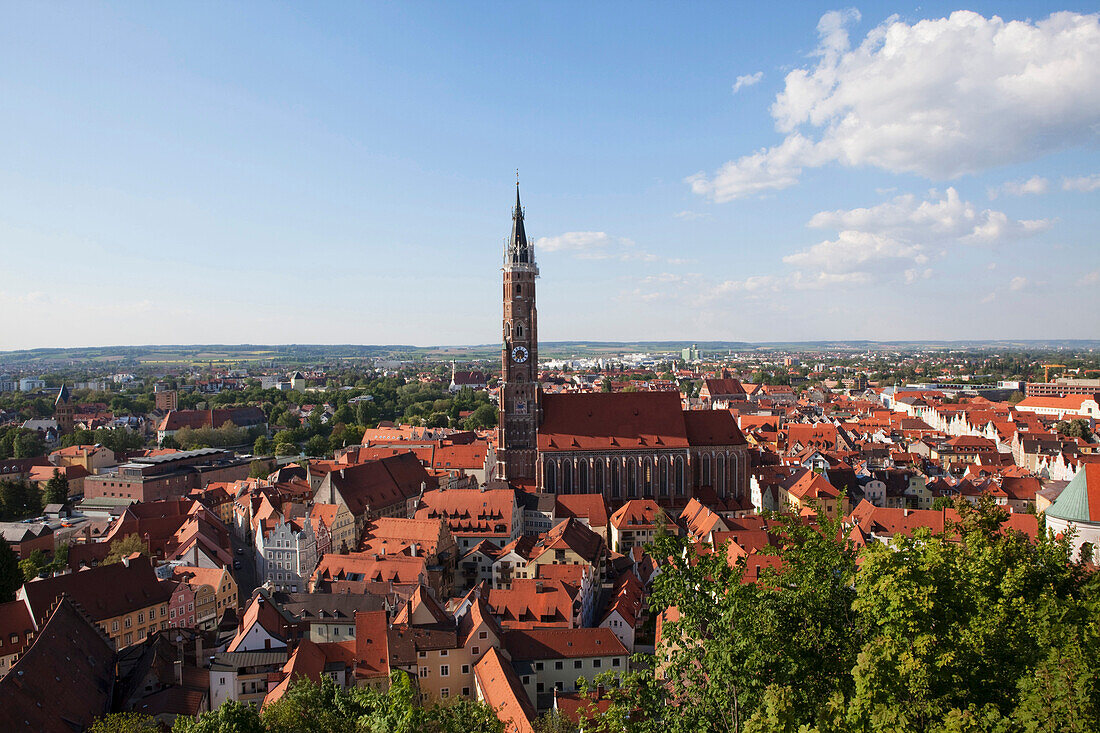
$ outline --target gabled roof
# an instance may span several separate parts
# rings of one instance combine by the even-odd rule
[[[4,729],[47,733],[70,733],[88,728],[93,721],[109,713],[115,681],[115,652],[109,639],[65,597],[52,610],[33,643],[13,665],[0,683],[1,717],[7,721]]]
[[[656,528],[659,518],[668,518],[665,513],[656,502],[650,499],[634,499],[628,501],[611,516],[609,521],[612,527],[619,529]]]
[[[139,555],[128,559],[129,565],[118,563],[96,567],[78,572],[33,581],[25,584],[20,592],[25,595],[34,614],[39,616],[45,613],[60,595],[66,594],[83,609],[96,622],[124,615],[130,612],[168,602],[172,591],[172,581],[162,581],[158,579],[148,558]]]
[[[593,493],[591,494],[562,494],[555,497],[554,515],[559,518],[565,518],[574,517],[580,519],[587,519],[590,526],[595,527],[607,527],[609,513],[606,499],[603,494]]]
[[[682,412],[688,441],[691,446],[712,446],[743,445],[747,442],[731,413],[726,410],[691,410]]]
[[[539,451],[602,450],[639,448],[685,448],[689,445],[679,393],[661,392],[582,393],[548,394],[542,398],[543,419],[538,435]]]
[[[327,478],[338,491],[353,514],[358,516],[371,510],[379,510],[416,496],[420,493],[422,486],[432,489],[437,485],[437,481],[425,471],[419,460],[410,452],[396,455],[332,471]]]
[[[535,710],[512,667],[494,646],[474,666],[474,675],[486,703],[495,710],[498,717],[504,725],[506,733],[533,733],[533,728],[530,721],[535,717]]]
[[[514,661],[523,661],[582,658],[610,656],[624,656],[629,653],[613,632],[607,628],[579,628],[575,629],[519,629],[505,632],[505,646]]]

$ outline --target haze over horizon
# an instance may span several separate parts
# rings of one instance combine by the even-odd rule
[[[539,338],[553,341],[884,341],[1096,338],[1100,331],[1100,16],[1082,3],[1052,14],[1049,5],[1029,1],[1005,9],[992,3],[851,8],[819,3],[801,5],[797,18],[768,7],[598,5],[545,6],[435,4],[303,7],[260,5],[12,5],[0,25],[0,96],[0,239],[6,276],[0,284],[0,350],[121,344],[493,344],[499,336],[501,240],[508,234],[516,167],[540,268]]]

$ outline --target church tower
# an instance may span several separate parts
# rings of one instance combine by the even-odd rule
[[[63,383],[56,398],[54,408],[54,417],[58,424],[60,434],[65,435],[70,434],[74,432],[74,420],[76,407],[72,402],[71,394],[67,386]]]
[[[540,418],[537,349],[537,323],[535,299],[535,281],[538,275],[533,248],[527,239],[517,180],[517,193],[511,234],[505,246],[503,269],[503,325],[502,372],[497,439],[497,478],[519,481],[534,481],[537,452],[537,431]]]

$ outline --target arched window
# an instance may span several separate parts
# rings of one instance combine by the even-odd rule
[[[685,494],[685,483],[684,460],[682,456],[676,456],[674,464],[674,469],[676,493],[681,496]]]
[[[544,487],[546,491],[556,493],[557,488],[556,479],[556,467],[553,461],[547,460],[544,466]]]
[[[731,493],[739,497],[741,496],[741,480],[740,455],[735,452],[730,455],[730,467],[731,471],[730,482],[730,487]]]
[[[668,458],[662,457],[659,464],[659,477],[658,488],[660,496],[668,496],[669,487],[668,464]]]
[[[622,494],[622,487],[620,471],[620,461],[617,459],[611,459],[610,481],[611,495],[614,498],[619,498]]]
[[[515,326],[515,335],[518,340],[524,338],[524,327],[522,323],[517,323]]]
[[[712,486],[711,458],[709,455],[701,456],[702,486]]]
[[[643,465],[643,495],[648,497],[653,495],[653,483],[654,479],[653,472],[653,463],[651,458],[645,458]]]
[[[594,488],[596,493],[604,493],[605,489],[605,469],[604,460],[601,458],[597,458],[594,464]]]
[[[726,492],[726,464],[725,457],[722,453],[717,456],[716,485],[716,490],[719,496],[725,496]]]
[[[588,462],[582,459],[578,464],[578,479],[579,493],[589,493],[589,487]]]
[[[561,465],[562,475],[562,493],[568,494],[572,493],[573,485],[573,474],[572,465],[569,460],[563,460]]]
[[[638,485],[637,464],[636,459],[631,458],[627,465],[627,475],[628,487],[627,496],[631,498],[637,497]]]

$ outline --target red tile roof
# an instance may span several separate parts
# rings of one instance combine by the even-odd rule
[[[67,594],[87,612],[95,622],[124,615],[134,611],[167,602],[171,595],[173,581],[162,581],[158,579],[148,558],[139,555],[129,560],[129,566],[122,563],[101,566],[72,573],[33,581],[25,584],[23,590],[35,615],[42,615],[61,594]]]
[[[611,656],[624,656],[630,654],[613,632],[607,628],[580,628],[576,629],[517,629],[505,633],[505,646],[513,659],[519,661],[581,658]]]
[[[109,713],[115,681],[114,652],[111,642],[67,598],[51,610],[49,606],[44,610],[50,614],[30,648],[14,663],[6,676],[0,680],[0,717],[6,721],[5,730],[32,731],[36,733],[70,733],[88,728],[93,721]]]
[[[545,395],[542,401],[543,419],[538,435],[539,451],[610,450],[637,448],[686,448],[689,444],[679,394],[670,392],[636,392],[632,393],[582,393]]]
[[[498,717],[504,725],[506,733],[533,733],[533,728],[530,721],[535,718],[535,710],[509,662],[507,662],[496,648],[492,647],[474,666],[474,674],[479,688],[486,703],[495,710]]]

